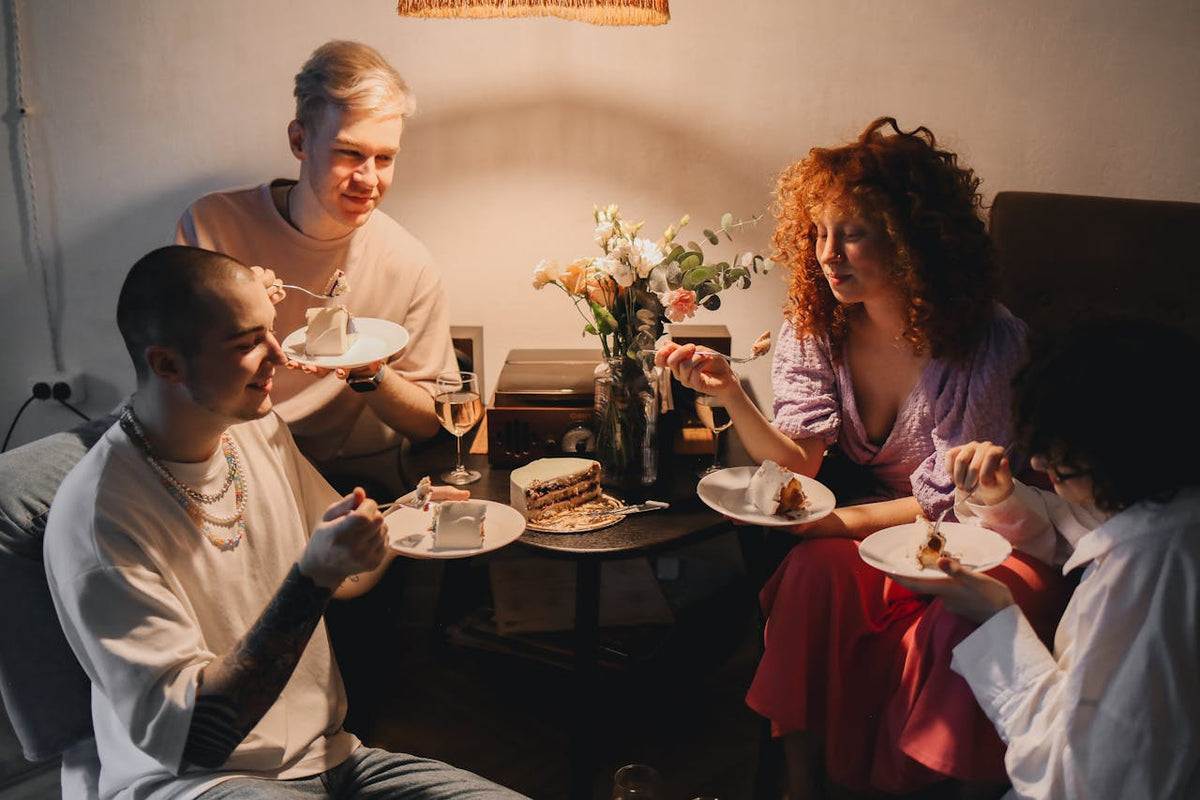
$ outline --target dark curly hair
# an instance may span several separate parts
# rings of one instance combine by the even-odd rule
[[[1200,367],[1200,342],[1181,330],[1144,319],[1109,316],[1073,324],[1069,331],[1033,337],[1030,358],[1014,379],[1014,412],[1018,444],[1023,452],[1046,457],[1054,466],[1068,472],[1084,472],[1091,477],[1096,506],[1112,513],[1144,500],[1167,501],[1183,486],[1200,485],[1200,427],[1195,420],[1196,401],[1191,384],[1195,368]]]
[[[902,131],[893,117],[881,117],[870,124],[854,143],[834,148],[815,148],[779,176],[773,210],[778,221],[773,237],[775,261],[787,264],[792,271],[785,312],[799,335],[828,334],[837,354],[846,334],[849,308],[837,301],[829,287],[817,258],[813,213],[832,204],[882,224],[892,244],[891,279],[905,297],[908,313],[903,336],[919,353],[928,350],[934,358],[962,359],[972,352],[990,323],[997,287],[996,261],[983,218],[983,205],[974,171],[959,165],[955,153],[938,148],[933,132],[922,126],[911,132]]]

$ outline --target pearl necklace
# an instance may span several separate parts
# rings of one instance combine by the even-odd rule
[[[166,466],[153,455],[147,438],[131,407],[127,406],[122,410],[120,421],[121,428],[138,446],[147,462],[158,475],[163,486],[178,503],[207,540],[221,552],[236,549],[246,532],[244,514],[248,492],[239,452],[233,439],[226,432],[221,435],[222,453],[227,463],[228,471],[223,488],[216,494],[203,494],[186,485],[170,472]],[[226,518],[211,515],[203,506],[215,503],[223,498],[232,484],[235,492],[235,512]],[[227,536],[214,531],[213,527],[234,528]]]

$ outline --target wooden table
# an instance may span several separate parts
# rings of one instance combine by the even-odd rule
[[[639,492],[639,497],[620,498],[630,502],[651,498],[669,501],[669,509],[633,515],[608,528],[579,534],[556,534],[526,530],[515,544],[546,556],[573,560],[576,571],[574,649],[572,665],[575,709],[571,722],[571,800],[591,800],[597,748],[591,722],[598,712],[593,703],[595,682],[599,679],[599,631],[600,575],[602,561],[657,553],[731,531],[731,522],[705,505],[696,495],[697,471],[708,460],[689,457],[659,459],[661,471],[658,483]],[[429,475],[438,483],[437,475],[454,465],[454,439],[446,433],[409,451],[405,465],[409,477]],[[475,498],[508,503],[510,469],[490,466],[485,455],[463,453],[465,465],[480,472],[483,478],[467,487]],[[723,463],[738,465],[751,463],[732,430],[725,432]]]

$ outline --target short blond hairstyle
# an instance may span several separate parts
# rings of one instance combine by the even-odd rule
[[[406,118],[415,112],[415,98],[404,79],[373,47],[357,42],[333,39],[314,50],[295,78],[296,120],[308,130],[314,128],[326,106],[334,106],[342,110],[371,111],[394,113]]]

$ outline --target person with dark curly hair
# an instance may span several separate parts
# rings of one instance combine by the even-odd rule
[[[1013,546],[1082,575],[1058,627],[1052,650],[1038,639],[1005,584],[944,557],[937,564],[951,580],[895,579],[913,590],[940,597],[946,608],[980,625],[953,650],[953,670],[964,676],[1008,745],[1006,764],[1015,798],[1196,798],[1200,791],[1200,599],[1200,427],[1189,423],[1196,410],[1189,367],[1200,364],[1200,342],[1180,331],[1149,321],[1113,319],[1081,325],[1062,339],[1037,348],[1016,383],[1017,440],[1034,455],[1033,466],[1048,475],[1053,493],[1016,481],[1002,447],[978,441],[950,450],[945,467],[957,486],[980,485],[974,496],[958,498],[958,519],[983,524],[1011,540]],[[1155,416],[1171,429],[1170,435],[1137,436],[1114,434],[1114,421],[1130,418],[1129,396],[1112,388],[1116,364],[1122,385],[1152,387]]]
[[[930,599],[907,591],[861,560],[858,541],[879,529],[937,515],[954,504],[954,484],[941,465],[952,446],[983,439],[1007,444],[1012,438],[1011,379],[1025,359],[1027,327],[997,301],[997,265],[983,219],[978,177],[924,127],[904,132],[892,117],[874,120],[853,143],[812,150],[778,177],[773,259],[791,269],[785,316],[773,362],[774,418],[768,422],[725,362],[691,345],[665,344],[655,356],[684,386],[721,398],[750,456],[823,481],[833,489],[840,503],[828,517],[789,528],[798,538],[760,594],[767,622],[763,655],[746,702],[771,722],[773,733],[783,740],[790,800],[818,796],[822,781],[858,791],[908,792],[953,778],[965,784],[1003,784],[1003,746],[962,679],[949,670],[950,650],[973,626],[952,614],[929,617]],[[1019,553],[996,568],[1045,637],[1051,634],[1068,594],[1064,580],[1048,565]],[[921,691],[930,682],[941,684],[936,692]]]

